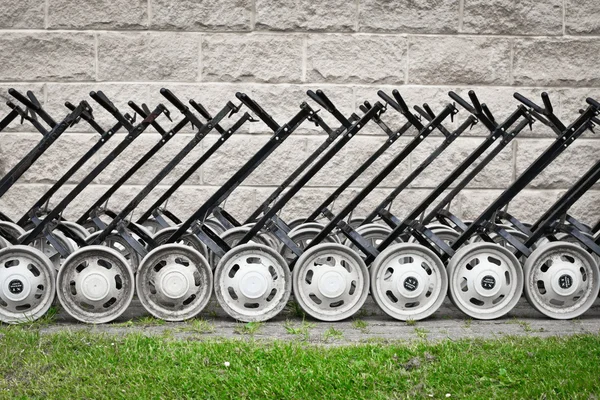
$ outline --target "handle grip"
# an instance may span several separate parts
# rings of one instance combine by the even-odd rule
[[[336,109],[336,108],[329,98],[325,95],[323,91],[319,89],[316,93],[323,101],[327,106],[329,110],[330,109],[332,110]]]
[[[236,97],[245,105],[251,110],[266,124],[274,131],[279,130],[280,126],[273,119],[260,105],[253,100],[247,95],[245,93],[237,92]]]
[[[516,99],[528,107],[534,110],[539,113],[544,114],[545,114],[545,110],[541,107],[536,104],[535,103],[519,93],[515,92],[513,96]]]
[[[41,108],[41,104],[33,92],[29,90],[29,91],[26,92],[27,96],[30,100],[36,107],[36,109],[40,110]]]
[[[161,88],[160,91],[161,95],[164,97],[177,108],[180,112],[185,113],[188,109],[170,90],[165,88]]]
[[[553,107],[550,100],[549,96],[547,92],[542,92],[541,95],[542,100],[547,113],[553,113]]]
[[[432,121],[430,120],[432,119],[429,113],[419,106],[415,104],[414,108],[420,115],[428,121]]]
[[[25,106],[35,111],[39,111],[40,107],[35,104],[28,98],[13,88],[10,88],[8,91],[11,96],[12,96],[20,102]]]
[[[96,91],[90,91],[90,96],[104,108],[112,114],[118,113],[118,111],[114,104],[110,101],[102,91],[94,92]]]
[[[387,103],[398,112],[404,113],[399,104],[385,93],[381,90],[380,89],[377,93],[379,97]]]
[[[409,108],[397,89],[392,90],[392,94],[396,100],[400,108],[405,112],[409,112]]]
[[[425,103],[424,102],[423,107],[425,110],[429,115],[432,119],[436,117],[435,113],[433,111],[427,103]]]
[[[483,112],[480,101],[473,90],[469,90],[468,94],[472,102],[473,106],[477,112],[478,114],[482,114]]]
[[[586,100],[587,103],[599,109],[600,109],[600,103],[597,101],[589,97]]]
[[[453,91],[450,91],[448,94],[450,98],[460,105],[464,108],[471,113],[475,114],[477,112],[474,107],[465,100],[463,98]]]
[[[308,96],[314,101],[318,104],[325,109],[330,112],[332,111],[328,106],[326,102],[322,100],[322,98],[316,94],[316,93],[311,90],[308,90],[307,93]]]
[[[205,108],[202,104],[198,103],[192,99],[191,100],[190,98],[189,103],[202,117],[208,120],[212,118],[210,114]]]
[[[483,112],[491,122],[496,122],[495,118],[492,113],[484,102],[483,104],[482,102],[481,107]]]

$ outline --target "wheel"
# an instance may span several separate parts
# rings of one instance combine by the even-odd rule
[[[298,260],[293,271],[293,287],[295,299],[305,312],[318,320],[327,321],[337,321],[345,319],[355,314],[363,305],[368,295],[370,278],[368,270],[363,260],[357,253],[343,245],[335,243],[317,245],[307,250]]]
[[[124,312],[131,302],[135,291],[133,271],[127,261],[120,252],[114,249],[99,245],[94,245],[80,249],[69,256],[59,271],[57,278],[57,292],[60,303],[67,313],[81,322],[97,324],[109,322],[117,318]]]
[[[307,222],[309,223],[304,223],[300,224],[288,232],[288,237],[292,235],[299,230],[310,229],[318,230],[319,233],[326,226],[322,224],[317,222]],[[333,232],[328,235],[329,240],[334,242],[337,243],[341,243],[341,242],[340,238]]]
[[[306,223],[303,223],[299,224],[293,228],[288,232],[288,234],[292,234],[293,232],[301,229],[310,228],[319,229],[319,231],[323,229],[326,226],[322,224],[317,222],[310,222]]]
[[[421,320],[428,317],[438,310],[445,298],[448,287],[448,277],[443,263],[435,253],[420,244],[400,243],[389,247],[378,255],[371,266],[371,292],[374,300],[385,313],[394,318],[402,321],[413,320]]]
[[[11,246],[11,243],[9,242],[1,236],[0,237],[0,249],[2,249]]]
[[[348,226],[349,225],[354,229],[356,229],[363,224],[364,220],[364,217],[353,217],[355,218],[351,218],[348,222]]]
[[[206,225],[218,235],[219,235],[223,234],[226,230],[224,226],[218,221],[217,220],[212,218],[209,218],[204,221],[204,225]]]
[[[208,251],[206,245],[194,234],[190,230],[186,234],[181,237],[182,238],[175,243],[180,244],[192,247],[199,252],[206,258],[208,255]],[[165,244],[167,240],[171,237],[174,232],[178,230],[178,227],[168,227],[170,228],[165,228],[155,233],[152,237],[155,242],[159,245]]]
[[[358,233],[366,240],[375,248],[379,246],[383,240],[387,238],[392,231],[390,227],[375,223],[360,226],[356,228],[356,232]],[[349,239],[346,238],[345,245],[357,252],[364,258],[365,257],[364,253]],[[399,238],[395,240],[396,243],[400,243],[401,239]]]
[[[218,264],[214,273],[215,287],[215,295],[221,307],[234,319],[245,322],[266,321],[277,315],[286,305],[290,295],[292,283],[292,278],[288,267],[283,258],[273,249],[265,245],[249,243],[234,248],[225,254]]]
[[[61,255],[50,243],[43,233],[41,234],[28,245],[39,250],[45,254],[48,259],[50,259],[53,264],[56,271],[58,271],[65,260]],[[57,241],[66,249],[69,254],[72,254],[77,248],[73,241],[69,239],[61,232],[55,229],[52,234]],[[28,235],[30,231],[28,231],[18,238],[20,242]]]
[[[83,226],[75,222],[69,221],[61,221],[61,224],[68,228],[68,229],[80,238],[85,241],[85,240],[90,234],[90,232]]]
[[[435,235],[443,241],[451,247],[455,241],[460,237],[460,233],[451,228],[447,227],[435,227],[431,230]],[[408,242],[413,243],[419,242],[412,236],[408,240]],[[432,243],[432,244],[436,249],[440,248]],[[441,252],[441,248],[439,251]]]
[[[524,265],[524,289],[527,300],[536,310],[549,317],[556,319],[570,319],[578,317],[590,308],[598,296],[600,285],[600,273],[599,266],[590,254],[580,246],[572,243],[558,241],[550,243],[538,248],[529,256]]]
[[[142,261],[136,277],[136,283],[137,293],[141,303],[148,312],[157,318],[169,321],[183,321],[194,317],[204,309],[211,297],[213,285],[213,274],[206,258],[194,248],[181,244],[167,244],[156,248],[147,255]]]
[[[449,297],[462,312],[475,319],[494,319],[506,315],[517,304],[523,289],[523,272],[518,260],[511,251],[495,243],[480,242],[468,244],[455,253],[447,267],[449,279]]]
[[[139,266],[140,261],[140,257],[138,253],[134,249],[124,238],[117,233],[111,233],[99,244],[105,247],[113,249],[119,252],[127,261],[135,274]],[[86,240],[87,243],[93,243],[95,239],[99,236],[102,231],[98,231],[91,234]]]
[[[18,238],[27,232],[20,226],[12,222],[6,221],[0,221],[0,228],[2,228],[15,238]]]
[[[0,249],[0,321],[12,324],[36,320],[44,315],[51,306],[55,296],[55,288],[56,274],[52,262],[40,251],[32,247],[20,245]]]
[[[250,231],[251,227],[249,226],[241,226],[227,230],[220,235],[221,239],[225,241],[233,249],[245,235]],[[261,234],[257,234],[249,243],[255,243],[264,245],[272,247],[269,241]],[[213,269],[218,265],[220,258],[212,252],[209,252],[209,262]]]
[[[306,228],[300,228],[296,230],[292,231],[288,234],[290,238],[300,249],[304,250],[319,233],[320,233],[321,229],[308,227]],[[282,243],[279,247],[279,252],[283,257],[286,261],[287,265],[291,265],[292,262],[296,260],[297,256],[294,252]],[[337,243],[333,237],[329,236],[325,238],[324,243]]]
[[[306,218],[295,218],[288,222],[287,224],[290,229],[290,230],[303,223],[304,223],[305,219]]]
[[[145,227],[151,234],[155,234],[163,229],[164,229],[164,227],[154,219],[148,219],[141,224],[141,225]]]

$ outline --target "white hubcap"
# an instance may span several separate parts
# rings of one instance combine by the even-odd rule
[[[481,271],[475,280],[474,284],[476,292],[481,296],[490,298],[495,296],[499,291],[502,285],[500,279],[501,279],[495,271],[486,268]]]
[[[158,280],[160,281],[159,290],[167,297],[173,299],[178,299],[184,296],[190,290],[190,283],[188,278],[185,274],[181,272],[177,266],[169,266],[162,269],[158,274]]]
[[[553,275],[551,279],[552,289],[558,294],[562,296],[569,296],[573,294],[578,289],[580,284],[577,271],[572,271],[572,266],[568,265],[561,265]]]
[[[248,271],[244,271],[239,281],[239,289],[245,297],[252,299],[257,299],[263,297],[266,293],[269,287],[269,282],[268,278],[264,274],[264,269],[260,269],[251,267]]]
[[[321,294],[330,299],[336,298],[340,296],[344,293],[346,286],[346,281],[341,273],[337,271],[329,271],[324,273],[323,273],[318,282],[318,288]]]
[[[109,293],[110,289],[110,285],[108,279],[102,274],[98,272],[94,271],[90,271],[89,273],[85,273],[85,269],[82,274],[81,281],[81,286],[82,294],[88,299],[92,301],[99,301],[107,297]]]

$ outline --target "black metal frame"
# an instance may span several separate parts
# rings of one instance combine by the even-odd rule
[[[177,241],[192,228],[192,232],[217,256],[221,257],[231,248],[217,234],[204,223],[208,216],[274,151],[280,146],[299,125],[316,112],[304,101],[300,106],[301,110],[287,123],[281,126],[277,125],[271,117],[260,105],[243,93],[237,92],[236,97],[263,121],[272,121],[268,124],[275,132],[268,141],[195,212],[185,221],[181,223],[178,229],[167,239],[166,243],[173,243]]]
[[[164,113],[166,109],[164,105],[160,104],[154,109],[148,117],[144,119],[138,124],[134,126],[101,91],[96,92],[91,92],[90,96],[117,119],[128,132],[127,136],[99,163],[94,167],[92,171],[63,198],[57,206],[53,208],[43,220],[34,216],[33,221],[36,225],[21,241],[21,244],[29,245],[42,234],[43,234],[55,249],[63,257],[67,257],[70,251],[60,244],[52,234],[52,231],[58,227],[57,221],[64,210],[91,182],[139,136],[151,125],[154,120]]]

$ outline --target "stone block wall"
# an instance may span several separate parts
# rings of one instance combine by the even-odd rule
[[[106,0],[86,1],[64,0],[0,0],[0,96],[4,102],[9,87],[33,91],[57,119],[66,113],[63,102],[87,99],[93,104],[97,120],[107,128],[115,121],[88,97],[90,90],[102,90],[125,112],[128,99],[153,105],[163,100],[158,90],[166,86],[183,99],[194,98],[215,113],[240,90],[254,97],[281,125],[293,116],[308,89],[323,89],[345,114],[355,111],[364,100],[377,101],[376,91],[398,89],[410,105],[427,102],[437,112],[448,102],[449,89],[464,95],[472,88],[500,120],[518,105],[511,95],[516,91],[538,99],[541,92],[547,90],[560,117],[572,122],[588,95],[600,99],[600,3],[596,0],[344,0]],[[539,123],[523,133],[452,203],[453,209],[465,218],[474,218],[552,142],[553,133]],[[247,124],[176,193],[168,208],[184,217],[190,214],[268,139],[269,129],[261,123]],[[67,131],[0,201],[0,210],[18,218],[97,138],[83,122]],[[323,141],[324,134],[306,123],[230,197],[225,206],[234,216],[245,217]],[[533,220],[600,157],[600,140],[588,132],[512,202],[510,210],[527,221]],[[366,127],[283,211],[285,217],[306,215],[386,139],[376,125]],[[482,141],[487,131],[480,125],[465,133],[393,204],[400,216],[412,208],[461,160]],[[76,217],[159,139],[158,135],[149,129],[66,210],[66,217]],[[192,129],[185,129],[124,186],[109,203],[116,208],[132,197],[191,137]],[[41,138],[27,123],[13,125],[0,135],[0,174],[7,171]],[[368,212],[424,159],[441,140],[439,136],[431,138],[362,203],[356,213]],[[575,206],[574,214],[593,224],[600,218],[600,184]],[[354,194],[410,139],[401,139],[336,204],[337,210]],[[216,139],[212,134],[148,198],[153,200]],[[52,200],[53,205],[124,137],[120,133]],[[392,127],[399,127],[403,120],[391,109],[382,117]],[[159,122],[166,128],[171,124],[162,117]],[[334,125],[333,119],[321,111],[327,122]],[[462,109],[456,120],[467,118]],[[233,124],[235,116],[223,124]],[[173,116],[180,117],[172,106]]]

